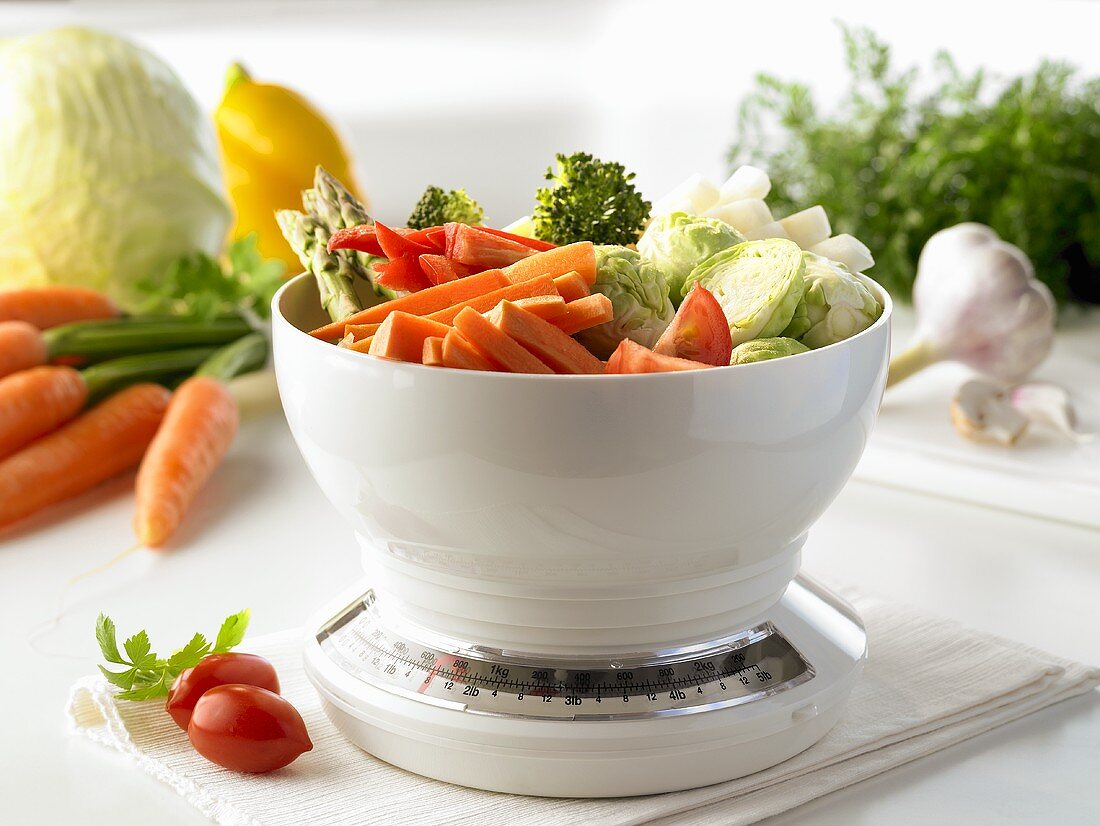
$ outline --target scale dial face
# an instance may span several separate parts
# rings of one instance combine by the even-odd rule
[[[687,714],[751,702],[808,681],[815,671],[769,621],[722,640],[689,648],[610,658],[532,656],[462,643],[416,629],[392,629],[382,619],[372,591],[327,624],[316,636],[323,653],[346,672],[368,684],[396,694],[469,713],[556,720],[601,720]]]

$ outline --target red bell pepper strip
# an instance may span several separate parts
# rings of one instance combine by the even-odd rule
[[[431,247],[418,242],[410,235],[404,235],[377,221],[374,226],[378,242],[385,257],[391,261],[395,261],[408,256],[414,259],[423,254],[432,254],[436,251]]]
[[[341,229],[334,233],[330,239],[328,246],[329,251],[344,249],[351,249],[364,252],[374,256],[387,257],[379,243],[375,224],[363,224],[353,227]],[[418,245],[434,247],[437,251],[442,252],[444,248],[443,227],[416,230],[405,228],[388,228],[387,229]],[[438,242],[433,242],[430,238],[430,234],[433,230],[438,232]]]
[[[446,231],[444,226],[426,228],[423,232],[425,237],[424,243],[436,248],[441,253],[445,252],[446,245]]]
[[[374,256],[385,257],[379,244],[374,224],[363,224],[338,230],[331,237],[327,246],[330,252],[342,249],[351,249],[367,253]]]
[[[477,226],[476,228],[484,232],[525,245],[537,251],[546,251],[555,248],[557,245],[541,240],[507,232],[506,231],[485,226]]]
[[[433,285],[437,285],[462,278],[472,274],[472,268],[449,259],[441,255],[430,255],[426,254],[419,257],[420,266]]]
[[[531,247],[482,231],[481,229],[458,223],[448,223],[446,227],[447,235],[446,254],[448,258],[481,270],[495,268],[502,268],[534,254],[536,250]]]
[[[433,286],[420,266],[417,256],[406,256],[394,259],[384,264],[377,264],[374,269],[378,273],[377,284],[398,291],[415,292]]]

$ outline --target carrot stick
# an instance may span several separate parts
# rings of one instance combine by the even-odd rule
[[[0,379],[0,460],[4,459],[39,437],[45,435],[76,416],[85,404],[88,396],[88,387],[80,373],[70,367],[40,366]]]
[[[567,302],[575,301],[590,295],[589,285],[585,281],[578,273],[574,271],[557,277],[553,279],[555,288],[564,300]]]
[[[369,335],[364,338],[355,340],[347,345],[348,348],[357,352],[368,353],[370,352],[370,347],[373,341],[374,335]]]
[[[0,378],[44,364],[47,359],[47,349],[38,329],[24,321],[0,321]]]
[[[24,321],[41,330],[62,324],[84,320],[114,318],[120,314],[116,305],[102,293],[87,288],[71,286],[48,286],[0,291],[0,321],[19,320]]]
[[[485,371],[491,372],[496,370],[495,366],[481,355],[457,330],[451,329],[443,340],[443,365],[450,368]]]
[[[433,366],[443,366],[443,337],[433,336],[425,339],[423,348],[422,361],[423,364]]]
[[[474,309],[466,307],[455,317],[455,326],[483,357],[505,372],[522,373],[552,373],[551,369],[486,319]]]
[[[352,324],[381,323],[392,312],[400,311],[413,315],[425,315],[468,300],[477,296],[507,286],[509,282],[500,270],[488,270],[483,272],[422,290],[379,304],[356,313],[338,322],[334,322],[312,331],[310,335],[325,340],[335,341],[342,337],[346,325]]]
[[[600,293],[596,293],[586,297],[565,304],[565,313],[556,318],[552,319],[554,325],[568,335],[572,335],[583,330],[611,321],[614,316],[613,304],[608,297]]]
[[[578,272],[588,285],[594,284],[596,279],[596,265],[594,248],[592,242],[584,241],[559,247],[527,257],[503,269],[503,273],[510,283],[518,283],[539,275],[547,275],[554,277],[573,271]]]
[[[550,323],[506,300],[500,305],[497,325],[500,330],[558,373],[583,374],[598,374],[604,372],[604,365],[582,345]]]
[[[389,315],[373,338],[368,352],[375,356],[420,364],[423,357],[425,340],[430,337],[444,337],[448,331],[448,326],[428,319],[403,312],[396,312]]]
[[[133,527],[139,541],[150,548],[162,547],[179,526],[188,507],[225,455],[234,437],[239,421],[236,402],[221,381],[205,376],[195,376],[183,382],[173,395],[162,423],[146,452],[136,479],[136,511]]]
[[[519,299],[511,302],[516,306],[521,308],[548,321],[555,321],[565,314],[568,304],[558,295],[551,296],[537,296]],[[496,317],[499,313],[500,303],[495,309],[484,315],[496,324]]]
[[[539,296],[558,296],[553,280],[546,276],[538,276],[527,281],[507,286],[427,315],[428,319],[446,324],[452,324],[454,319],[463,308],[468,306],[481,313],[491,310],[502,300],[514,300]]]
[[[155,384],[139,384],[118,393],[60,429],[40,439],[16,454],[0,462],[0,527],[4,527],[41,509],[79,494],[136,465],[155,435],[171,396],[167,389]]]
[[[375,335],[381,326],[381,323],[373,323],[371,324],[363,324],[347,325],[345,328],[345,335],[349,334],[353,336],[353,342]]]

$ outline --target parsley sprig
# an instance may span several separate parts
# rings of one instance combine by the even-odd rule
[[[281,285],[285,266],[281,261],[264,258],[257,247],[257,236],[253,233],[232,243],[219,259],[197,252],[182,255],[157,277],[140,280],[135,286],[144,297],[140,308],[142,313],[151,314],[165,313],[207,320],[229,313],[251,314],[260,319],[269,318],[271,298]]]
[[[228,652],[242,641],[250,619],[250,611],[246,609],[225,618],[213,643],[200,633],[196,633],[187,644],[166,658],[160,658],[153,650],[147,633],[144,629],[124,640],[120,652],[115,624],[110,617],[100,613],[96,623],[96,638],[103,656],[108,663],[126,667],[121,671],[112,671],[100,664],[99,669],[109,683],[123,690],[116,696],[120,699],[139,701],[167,696],[175,679],[182,671],[195,666],[208,654]]]

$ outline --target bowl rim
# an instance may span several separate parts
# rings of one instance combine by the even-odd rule
[[[408,370],[450,375],[463,374],[474,380],[499,381],[600,381],[683,380],[687,377],[692,380],[715,374],[727,375],[734,370],[742,372],[751,369],[776,369],[782,364],[797,360],[826,357],[819,355],[875,334],[879,329],[888,325],[893,314],[893,302],[890,294],[881,284],[862,273],[854,273],[876,296],[883,306],[882,313],[872,325],[850,337],[823,347],[779,358],[739,365],[726,365],[697,370],[653,373],[615,374],[541,374],[467,370],[426,365],[386,359],[340,347],[314,337],[288,320],[282,312],[281,304],[287,292],[302,281],[312,279],[312,274],[304,271],[286,280],[274,295],[271,304],[272,325],[283,325],[315,346],[341,358],[348,359],[350,363],[384,365],[396,370]]]

